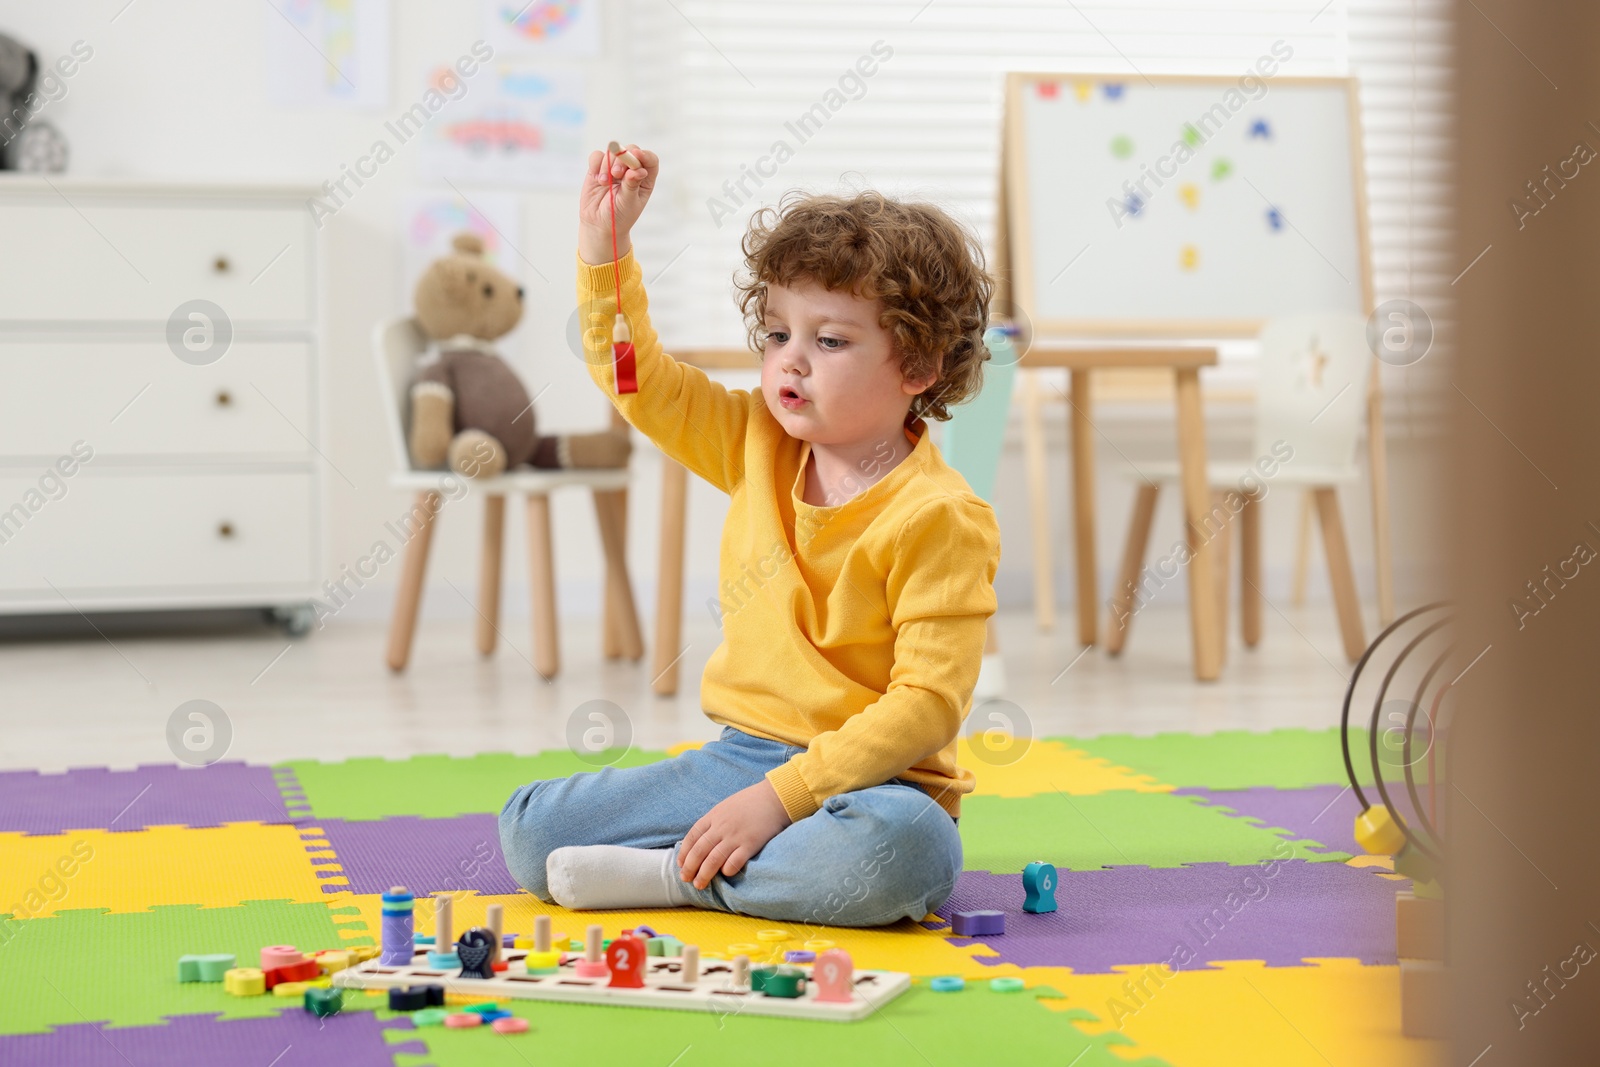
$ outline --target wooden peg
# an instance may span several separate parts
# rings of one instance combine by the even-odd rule
[[[681,957],[681,971],[680,978],[682,983],[691,986],[698,982],[699,976],[700,955],[698,945],[685,945]]]
[[[744,954],[737,954],[732,961],[733,967],[732,985],[736,989],[748,989],[750,984],[750,958]]]
[[[616,140],[609,141],[607,150],[610,156],[631,169],[641,169],[643,164],[629,151],[624,150]]]
[[[491,964],[501,960],[504,931],[504,914],[503,905],[496,903],[492,903],[486,906],[486,920],[485,924],[492,933],[492,942],[490,958]]]
[[[435,896],[435,913],[434,952],[446,955],[452,951],[455,941],[453,926],[453,899],[448,893],[440,893]]]
[[[594,978],[606,978],[610,969],[601,957],[603,929],[599,924],[588,925],[586,932],[584,959],[577,964],[576,972],[579,977]]]
[[[534,952],[551,952],[552,928],[552,921],[549,915],[540,915],[535,918],[534,935]]]

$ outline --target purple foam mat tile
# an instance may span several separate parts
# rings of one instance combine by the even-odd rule
[[[50,834],[89,829],[135,831],[154,825],[218,826],[230,822],[292,823],[271,767],[234,762],[218,762],[205,767],[183,767],[176,765],[142,765],[133,770],[117,771],[101,768],[76,768],[59,774],[28,771],[0,771],[0,832]]]
[[[383,1027],[369,1010],[344,1013],[322,1020],[302,1010],[292,1009],[270,1016],[218,1022],[220,1013],[170,1016],[164,1025],[110,1028],[98,1023],[80,1023],[58,1027],[50,1033],[0,1036],[0,1062],[11,1067],[207,1067],[228,1063],[271,1062],[277,1067],[393,1067],[395,1051],[412,1051],[385,1043]]]
[[[395,817],[372,821],[317,820],[314,825],[331,845],[339,871],[316,872],[327,877],[343,875],[348,885],[324,885],[324,892],[382,893],[395,885],[406,885],[413,893],[426,894],[443,891],[470,890],[483,895],[516,893],[520,888],[508,871],[501,853],[497,815],[471,814],[447,818]]]
[[[996,875],[986,871],[963,871],[953,892],[937,914],[947,922],[956,911],[996,909],[1006,912],[1006,934],[952,939],[958,944],[978,942],[997,955],[981,962],[1024,966],[1067,966],[1081,973],[1109,973],[1115,966],[1172,962],[1182,971],[1230,960],[1262,960],[1271,966],[1301,965],[1304,959],[1320,957],[1355,958],[1366,964],[1395,964],[1394,892],[1407,884],[1337,862],[1281,861],[1270,875],[1257,866],[1201,864],[1169,869],[1123,866],[1090,871],[1059,870],[1056,913],[1023,913],[1021,875]]]
[[[1189,787],[1177,789],[1176,794],[1203,797],[1207,803],[1231,809],[1237,816],[1259,820],[1265,826],[1288,830],[1298,839],[1314,841],[1332,850],[1358,855],[1364,853],[1353,837],[1354,820],[1361,812],[1361,805],[1347,786],[1322,785],[1296,789],[1257,787],[1239,790],[1212,790]],[[1413,810],[1401,784],[1398,790],[1390,789],[1397,807],[1410,821]],[[1375,788],[1365,790],[1370,801],[1380,803]]]

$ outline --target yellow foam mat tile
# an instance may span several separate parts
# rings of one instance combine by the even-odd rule
[[[114,913],[142,912],[154,905],[196,904],[205,907],[230,907],[248,900],[286,900],[298,903],[323,902],[326,898],[296,826],[232,823],[216,827],[157,826],[130,832],[79,830],[57,835],[0,834],[0,912],[11,912],[19,918],[41,918],[66,909],[104,908]]]
[[[1149,1055],[1183,1067],[1324,1067],[1333,1064],[1433,1067],[1444,1053],[1444,1043],[1403,1038],[1400,1028],[1400,980],[1397,966],[1365,966],[1351,959],[1314,959],[1299,967],[1268,967],[1260,961],[1224,962],[1214,970],[1169,971],[1160,965],[1122,968],[1115,974],[1080,975],[1056,968],[1029,968],[1024,974],[1054,987],[1063,997],[1040,1001],[1051,1010],[1090,1012],[1098,1018],[1079,1023],[1086,1034],[1097,1035],[1116,1030],[1132,1041],[1117,1052],[1130,1060]]]
[[[973,738],[964,736],[958,740],[958,763],[973,770],[977,778],[976,796],[1025,797],[1050,794],[1058,791],[1073,796],[1115,791],[1172,792],[1175,787],[1055,740],[1017,738],[1001,733],[982,731]]]
[[[1410,878],[1395,873],[1395,861],[1394,856],[1351,856],[1343,863],[1348,867],[1372,867],[1380,872],[1378,877],[1391,881],[1410,881]]]
[[[781,922],[690,908],[663,910],[576,912],[544,904],[530,894],[490,895],[456,894],[451,910],[456,934],[485,922],[486,907],[493,902],[504,906],[504,932],[532,935],[535,915],[551,915],[554,932],[580,941],[589,923],[601,924],[606,938],[616,937],[622,930],[643,925],[701,947],[703,953],[724,954],[729,944],[758,943],[758,931],[783,928],[794,936],[784,949],[800,949],[808,939],[827,939],[849,952],[857,967],[898,970],[917,975],[959,975],[974,980],[1010,975],[1024,976],[1024,970],[1013,965],[989,966],[978,958],[988,951],[981,943],[958,945],[947,939],[948,930],[932,931],[910,921],[882,928],[864,929]],[[381,929],[381,896],[377,894],[340,894],[337,904],[359,913],[365,929],[351,925],[351,938]],[[433,934],[432,908],[425,900],[418,900],[414,928],[421,934]]]

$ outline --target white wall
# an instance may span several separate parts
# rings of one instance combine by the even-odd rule
[[[263,37],[267,5],[223,0],[95,0],[65,4],[9,4],[0,10],[0,30],[21,38],[49,63],[81,39],[95,52],[68,83],[68,94],[45,111],[71,142],[73,174],[96,177],[321,183],[366,150],[387,120],[416,99],[424,70],[463,54],[482,34],[479,4],[395,0],[390,106],[378,112],[280,109],[267,100]],[[416,187],[416,159],[405,148],[326,225],[325,453],[356,486],[329,476],[329,576],[362,554],[406,503],[384,484],[390,466],[368,348],[371,324],[403,310],[397,230],[401,198]],[[606,404],[566,346],[564,331],[573,300],[574,190],[525,192],[519,248],[527,261],[528,314],[507,352],[529,381],[554,381],[537,408],[545,430],[597,428],[606,424]],[[1101,441],[1101,570],[1114,568],[1131,496],[1120,474],[1131,459],[1171,452],[1170,423],[1120,419],[1110,411],[1098,422],[1117,448]],[[629,117],[624,9],[615,3],[604,10],[604,54],[585,65],[591,145],[634,139]],[[471,610],[450,584],[470,595],[476,578],[477,503],[469,499],[446,510],[434,546],[426,614],[466,616]],[[556,543],[564,612],[592,614],[598,606],[599,557],[592,508],[579,492],[558,497]],[[1027,603],[1031,587],[1031,550],[1020,450],[1014,440],[995,495],[1006,543],[999,586],[1003,603]],[[1411,491],[1427,479],[1414,438],[1394,441],[1397,558],[1403,578],[1427,569],[1429,541]],[[687,598],[697,612],[712,594],[725,498],[698,482],[692,487]],[[639,440],[638,487],[629,511],[632,566],[646,608],[654,590],[658,462],[648,443]],[[1064,428],[1051,423],[1057,571],[1064,604],[1070,588]],[[1269,594],[1283,586],[1298,510],[1284,503],[1268,510]],[[520,509],[514,508],[507,544],[508,615],[525,611]],[[340,618],[384,617],[399,566],[392,563]],[[1353,546],[1370,589],[1370,532],[1364,490],[1347,495]],[[1245,417],[1213,418],[1215,448],[1248,449]],[[1166,545],[1179,531],[1170,500],[1157,519],[1154,545]]]

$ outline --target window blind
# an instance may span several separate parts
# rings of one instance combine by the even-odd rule
[[[1449,284],[1446,199],[1449,116],[1446,0],[1245,0],[1223,7],[1195,2],[1064,3],[1059,0],[876,0],[808,0],[632,0],[628,46],[638,140],[664,153],[660,187],[634,238],[651,296],[653,320],[669,346],[741,346],[745,335],[731,289],[749,214],[792,188],[838,193],[866,187],[935,201],[973,228],[993,257],[1004,72],[1011,70],[1071,70],[1132,76],[1162,73],[1239,74],[1281,38],[1295,49],[1282,71],[1294,75],[1359,75],[1377,299],[1404,295],[1432,310]],[[1225,351],[1219,377],[1250,376],[1248,344]],[[1417,378],[1416,368],[1402,372],[1402,385]]]

